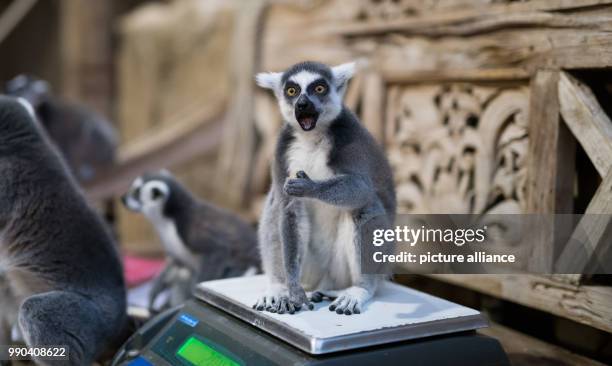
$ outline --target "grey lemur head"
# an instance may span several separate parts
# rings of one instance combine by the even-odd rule
[[[261,73],[256,76],[256,81],[259,86],[273,91],[279,103],[283,119],[292,126],[300,126],[303,131],[310,131],[315,129],[317,125],[325,128],[340,114],[343,104],[342,100],[348,83],[355,71],[355,63],[351,62],[332,67],[316,62],[302,62],[291,67],[283,72]]]
[[[186,211],[196,200],[187,189],[174,178],[171,173],[166,170],[161,170],[157,172],[144,174],[135,179],[127,192],[122,197],[122,201],[126,208],[132,211],[141,213],[151,220],[155,221],[161,218],[165,218],[176,219]]]
[[[23,98],[31,104],[36,111],[39,108],[41,104],[45,102],[50,94],[50,87],[47,82],[30,75],[20,74],[7,82],[5,85],[5,94],[15,97]]]
[[[169,172],[163,170],[154,174],[145,174],[135,179],[127,192],[122,197],[122,201],[125,207],[132,211],[142,213],[146,216],[157,215],[163,213],[166,204],[170,195],[171,187],[166,179],[171,177]]]

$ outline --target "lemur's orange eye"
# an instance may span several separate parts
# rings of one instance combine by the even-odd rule
[[[326,87],[323,85],[317,85],[315,88],[315,92],[319,94],[321,94],[325,92],[326,91]]]
[[[291,97],[295,96],[297,93],[297,89],[293,87],[290,87],[286,89],[286,94]]]

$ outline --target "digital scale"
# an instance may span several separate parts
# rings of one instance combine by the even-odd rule
[[[508,366],[509,362],[498,340],[475,333],[476,329],[488,326],[487,322],[478,311],[387,281],[379,288],[374,299],[367,304],[360,315],[340,315],[328,310],[329,301],[316,304],[314,310],[304,310],[294,314],[276,314],[254,310],[252,306],[266,289],[266,280],[263,275],[211,281],[199,284],[195,292],[195,299],[188,301],[184,306],[164,312],[152,319],[128,340],[116,356],[112,365],[147,366],[153,365],[210,366],[264,365],[371,365],[383,362],[385,366],[400,365],[493,365]]]

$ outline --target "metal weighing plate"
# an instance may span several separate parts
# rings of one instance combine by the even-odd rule
[[[323,354],[406,340],[477,329],[487,327],[487,321],[478,311],[387,281],[379,288],[374,299],[366,305],[361,314],[346,316],[328,310],[329,301],[315,304],[315,309],[294,314],[275,314],[253,310],[252,306],[267,287],[267,279],[262,275],[204,282],[198,285],[194,293],[197,298],[223,310],[284,341],[310,354]]]

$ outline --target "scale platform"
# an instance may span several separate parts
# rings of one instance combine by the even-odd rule
[[[392,283],[385,283],[361,314],[346,316],[328,310],[328,302],[316,304],[314,310],[305,310],[292,315],[255,311],[251,306],[267,287],[264,276],[254,276],[200,283],[195,292],[196,298],[157,315],[135,332],[116,354],[111,366],[345,366],[369,366],[383,362],[387,366],[413,365],[476,366],[509,366],[508,360],[498,341],[472,331],[487,325],[480,312]]]
[[[315,305],[314,310],[303,310],[295,314],[277,314],[255,310],[251,307],[266,289],[267,283],[265,276],[261,275],[247,278],[243,277],[205,282],[198,285],[194,294],[198,298],[312,355],[319,355],[414,339],[473,330],[487,326],[487,321],[478,311],[387,281],[379,288],[374,299],[366,305],[361,314],[341,315],[328,310],[329,302],[324,301]]]

